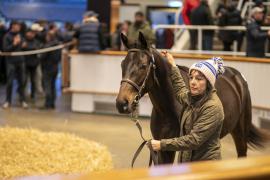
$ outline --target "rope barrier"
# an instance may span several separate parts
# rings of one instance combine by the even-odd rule
[[[28,51],[12,52],[4,52],[0,51],[0,56],[20,56],[31,55],[43,53],[53,51],[60,49],[63,49],[65,47],[70,46],[74,44],[75,43],[71,41],[71,42],[61,44],[56,46],[51,46],[53,47],[46,48],[35,50]]]

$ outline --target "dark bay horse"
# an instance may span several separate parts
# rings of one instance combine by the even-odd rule
[[[122,81],[116,101],[116,105],[119,112],[127,114],[131,113],[134,109],[132,105],[140,87],[142,96],[147,92],[153,105],[150,125],[153,138],[158,140],[162,139],[178,137],[180,133],[179,123],[182,113],[182,105],[176,100],[170,78],[170,66],[157,50],[149,47],[142,33],[140,33],[138,39],[135,43],[129,44],[127,37],[121,33],[121,40],[128,49],[128,54],[122,62]],[[235,143],[238,157],[246,156],[248,147],[258,148],[263,147],[263,143],[267,140],[267,135],[257,128],[252,123],[252,110],[250,94],[247,83],[240,73],[236,69],[229,67],[225,67],[225,73],[217,79],[216,84],[217,91],[224,108],[225,117],[221,137],[222,138],[230,132]],[[158,160],[160,164],[173,163],[176,152],[161,152],[158,154]],[[179,69],[187,85],[188,85],[188,68],[180,65]],[[145,80],[145,87],[141,87]]]

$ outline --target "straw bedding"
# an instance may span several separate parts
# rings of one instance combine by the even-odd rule
[[[6,178],[24,176],[58,174],[65,174],[94,172],[104,171],[112,169],[112,158],[106,147],[95,142],[80,138],[74,135],[63,133],[55,133],[51,132],[47,133],[32,129],[24,129],[5,127],[0,129],[0,178]]]

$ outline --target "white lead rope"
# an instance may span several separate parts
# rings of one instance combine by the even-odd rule
[[[63,48],[74,44],[75,43],[71,41],[71,42],[66,43],[50,47],[41,49],[28,51],[12,52],[4,52],[0,51],[0,56],[18,56],[31,55],[43,53],[53,51],[60,49],[64,49]]]

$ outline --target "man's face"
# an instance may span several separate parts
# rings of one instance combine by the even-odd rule
[[[136,15],[135,18],[135,22],[143,22],[144,21],[144,17],[139,15]]]
[[[34,39],[35,35],[36,34],[32,31],[28,31],[26,34],[26,38],[30,40]]]
[[[21,29],[21,25],[19,24],[13,24],[11,30],[13,33],[19,33]]]
[[[255,13],[254,14],[254,19],[258,21],[262,21],[263,19],[263,12],[257,12]]]

